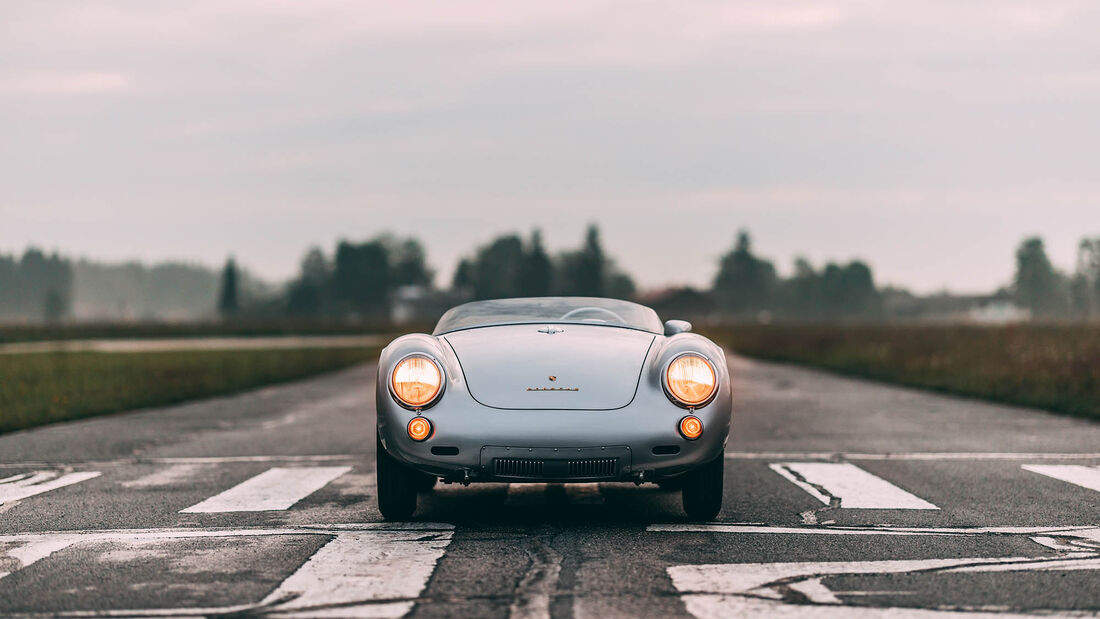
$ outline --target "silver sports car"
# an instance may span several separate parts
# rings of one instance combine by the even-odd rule
[[[428,491],[441,478],[447,482],[653,482],[682,488],[683,508],[692,519],[712,520],[720,510],[723,487],[724,447],[730,427],[731,399],[728,370],[722,348],[692,331],[689,322],[671,320],[663,324],[652,309],[630,302],[600,298],[548,297],[467,302],[444,313],[432,334],[408,334],[396,339],[381,352],[377,385],[377,477],[379,510],[388,519],[407,519],[415,511],[418,491]]]

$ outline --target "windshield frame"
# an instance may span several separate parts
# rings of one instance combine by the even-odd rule
[[[432,331],[434,337],[456,332],[489,327],[525,325],[566,325],[623,328],[658,335],[663,334],[663,324],[654,310],[644,305],[629,301],[598,297],[577,297],[560,296],[556,297],[524,297],[473,301],[453,307],[443,314]],[[641,313],[652,320],[652,329],[639,321],[635,324],[626,322],[622,323],[601,322],[581,320],[563,320],[545,317],[540,318],[534,317],[527,319],[519,316],[481,323],[452,326],[448,325],[446,329],[440,328],[458,310],[473,305],[487,304],[510,301],[522,301],[571,302],[575,304],[574,309],[585,307],[602,307],[610,303],[617,304]]]

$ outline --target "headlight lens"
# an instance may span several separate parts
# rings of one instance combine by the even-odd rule
[[[417,408],[423,407],[431,403],[439,394],[443,384],[441,371],[434,361],[424,356],[414,355],[401,360],[393,371],[391,384],[394,396],[402,403],[408,407]]]
[[[716,385],[716,375],[714,369],[707,360],[697,354],[685,354],[675,358],[666,371],[666,386],[671,396],[681,404],[687,406],[697,406],[708,401],[715,391]]]

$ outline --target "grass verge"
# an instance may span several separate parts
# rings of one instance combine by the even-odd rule
[[[98,339],[147,339],[170,338],[338,335],[384,334],[397,332],[431,331],[432,325],[425,324],[403,325],[398,330],[394,325],[387,323],[304,321],[287,320],[275,321],[243,321],[196,322],[185,323],[153,322],[121,323],[114,322],[47,325],[0,324],[0,344],[17,342]]]
[[[864,325],[842,326],[806,325],[747,325],[708,329],[706,334],[735,352],[760,359],[809,365],[840,373],[943,392],[1032,407],[1100,420],[1100,325],[1018,325],[1002,327],[922,325]]]
[[[187,351],[132,353],[61,352],[0,355],[0,433],[56,422],[133,409],[171,404],[191,399],[231,393],[259,386],[308,376],[353,365],[376,357],[378,350],[354,348],[266,350]]]

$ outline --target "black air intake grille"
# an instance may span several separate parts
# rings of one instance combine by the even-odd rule
[[[586,478],[613,477],[616,472],[617,459],[612,458],[597,459],[569,460],[569,477]]]
[[[539,477],[543,475],[544,461],[542,460],[505,458],[494,458],[494,474],[498,476],[507,477]]]

